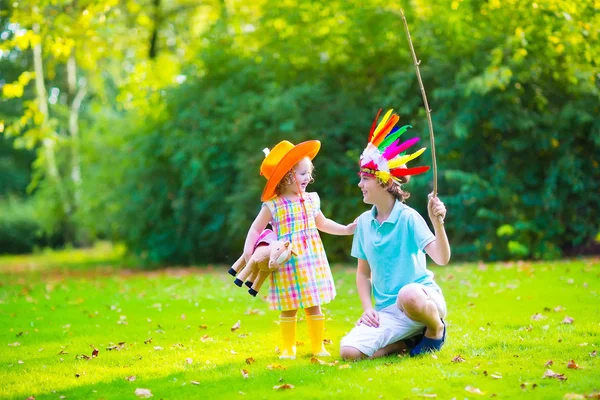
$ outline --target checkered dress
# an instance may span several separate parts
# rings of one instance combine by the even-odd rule
[[[304,193],[305,204],[308,219],[306,219],[300,199],[293,201],[278,196],[264,203],[270,210],[273,217],[271,224],[279,240],[289,240],[298,254],[271,275],[268,299],[271,309],[278,310],[294,310],[328,303],[335,298],[336,292],[330,268],[319,233],[316,227],[315,218],[320,210],[320,200],[317,193]]]

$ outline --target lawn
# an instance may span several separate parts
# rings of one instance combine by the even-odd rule
[[[459,264],[432,268],[448,302],[448,342],[441,352],[414,359],[396,356],[350,363],[338,359],[339,341],[361,313],[352,266],[332,266],[339,297],[325,308],[327,348],[335,356],[319,360],[311,358],[304,319],[298,324],[298,360],[278,360],[277,347],[279,340],[276,312],[269,311],[264,301],[233,285],[226,266],[150,271],[119,267],[120,250],[106,246],[84,251],[53,252],[34,256],[0,258],[0,399],[136,399],[136,389],[148,389],[156,399],[277,398],[401,399],[408,398],[573,398],[600,397],[600,259],[588,259],[538,263]]]

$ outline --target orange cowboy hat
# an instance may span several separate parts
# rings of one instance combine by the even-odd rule
[[[266,201],[272,198],[276,195],[275,190],[277,185],[292,168],[305,157],[309,157],[312,161],[320,149],[320,141],[316,140],[307,141],[294,145],[287,140],[283,140],[276,145],[272,150],[265,149],[266,156],[260,167],[260,174],[266,178],[267,182],[261,197],[261,201]]]

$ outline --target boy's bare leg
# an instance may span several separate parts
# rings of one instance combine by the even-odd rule
[[[410,284],[403,287],[400,291],[397,303],[398,307],[412,320],[423,323],[426,327],[425,336],[432,339],[442,339],[445,325],[441,321],[437,306],[419,284]]]

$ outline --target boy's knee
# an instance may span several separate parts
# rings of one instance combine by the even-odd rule
[[[357,349],[353,347],[348,346],[344,346],[340,348],[340,354],[341,358],[348,361],[357,360],[362,358],[366,356],[365,355]]]
[[[400,309],[404,311],[408,314],[417,314],[421,313],[426,305],[427,301],[427,295],[419,284],[409,284],[403,287],[402,287],[398,295],[397,305]]]

